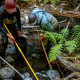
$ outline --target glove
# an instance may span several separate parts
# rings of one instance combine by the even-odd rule
[[[19,38],[21,35],[21,31],[19,29],[18,34]]]

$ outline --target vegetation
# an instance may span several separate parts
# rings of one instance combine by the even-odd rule
[[[61,1],[59,0],[34,0],[39,3],[43,2],[45,4],[49,2],[51,2],[51,4],[55,5],[57,3]],[[23,1],[28,1],[29,2],[30,1],[31,3],[31,0],[16,0],[16,2]]]
[[[41,0],[37,0],[39,1],[39,3],[43,1],[44,4],[48,3],[49,2],[50,2],[54,5],[59,2],[61,1],[59,0],[43,0],[45,1]]]
[[[49,57],[50,61],[51,61],[55,60],[57,56],[61,54],[63,52],[65,52],[69,54],[69,55],[75,52],[76,50],[77,52],[80,48],[80,25],[77,25],[73,26],[73,28],[70,32],[69,29],[65,29],[61,30],[62,31],[58,34],[59,33],[45,31],[44,32],[43,36],[45,37],[53,43],[52,47],[51,48],[49,53]]]

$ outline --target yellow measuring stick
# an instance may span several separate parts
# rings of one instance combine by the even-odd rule
[[[36,79],[37,80],[39,80],[31,66],[28,61],[24,55],[22,51],[18,45],[16,41],[15,44],[18,49],[22,55],[27,64],[31,70],[34,75]],[[4,24],[5,27],[9,34],[10,35],[12,35],[6,25]]]

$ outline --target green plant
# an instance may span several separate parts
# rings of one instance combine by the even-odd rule
[[[72,30],[72,39],[75,39],[77,37],[78,39],[79,35],[78,34],[80,33],[80,25],[75,25],[75,26],[74,25]],[[78,37],[77,36],[78,36]]]
[[[51,62],[56,59],[57,56],[60,55],[60,53],[62,53],[63,51],[66,51],[68,54],[71,54],[74,53],[76,51],[80,50],[80,25],[75,25],[75,26],[73,26],[73,28],[71,32],[72,32],[72,36],[70,37],[69,35],[71,34],[69,34],[69,29],[62,29],[61,32],[59,34],[55,32],[48,32],[48,31],[44,31],[44,30],[37,30],[43,32],[44,33],[43,36],[49,40],[54,43],[52,46],[49,53],[49,58]],[[68,36],[69,36],[69,37]],[[69,38],[69,39],[68,39]]]
[[[57,43],[55,38],[52,33],[53,32],[45,32],[44,36],[43,34],[44,37],[49,39],[50,41],[54,43],[55,46],[56,44]]]
[[[43,1],[45,5],[46,3],[50,2],[54,5],[59,2],[61,1],[59,0],[43,0],[45,1],[42,0],[38,0],[39,4],[41,1]]]
[[[76,41],[72,40],[73,41],[66,41],[64,45],[66,50],[66,52],[67,50],[69,54],[73,53],[75,50],[77,46]]]
[[[50,62],[54,61],[58,55],[60,55],[62,48],[62,44],[58,44],[53,47],[51,47],[49,54],[49,56]]]
[[[69,33],[69,29],[62,29],[60,33],[60,35],[61,33],[63,37],[66,38],[68,37]]]

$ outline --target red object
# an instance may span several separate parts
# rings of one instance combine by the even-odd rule
[[[18,35],[20,38],[20,33]]]
[[[13,42],[16,43],[15,39]]]
[[[8,11],[12,13],[18,11],[16,9],[14,0],[5,0],[5,7],[6,7]]]

